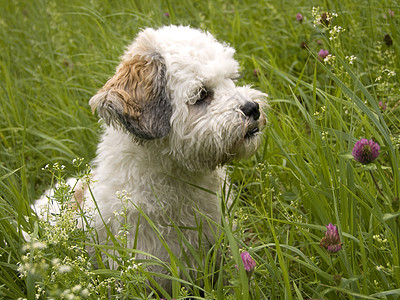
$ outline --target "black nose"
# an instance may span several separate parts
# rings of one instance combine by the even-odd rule
[[[246,116],[255,118],[254,119],[254,120],[258,120],[260,116],[259,105],[259,104],[255,102],[250,101],[248,102],[247,102],[243,105],[240,108],[240,109]]]

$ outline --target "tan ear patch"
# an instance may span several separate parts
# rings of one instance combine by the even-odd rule
[[[163,59],[160,55],[153,55],[148,57],[138,55],[127,61],[122,62],[117,69],[116,73],[93,98],[89,102],[93,111],[98,109],[100,116],[105,120],[107,124],[119,124],[139,138],[148,139],[158,138],[166,135],[169,131],[170,126],[169,121],[172,111],[169,99],[166,90],[165,67]]]

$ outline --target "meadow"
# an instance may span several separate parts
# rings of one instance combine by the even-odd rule
[[[397,0],[315,1],[298,0],[188,1],[162,0],[82,1],[40,0],[34,1],[0,0],[0,299],[377,299],[400,299],[400,153],[400,82],[400,4]],[[224,211],[217,244],[211,249],[191,250],[198,259],[196,276],[189,272],[180,278],[177,271],[185,263],[172,256],[169,264],[155,260],[147,262],[135,262],[135,250],[123,248],[125,235],[115,237],[118,242],[112,249],[119,253],[120,269],[111,270],[100,262],[95,268],[85,249],[94,233],[77,229],[73,213],[67,211],[51,225],[39,220],[28,206],[51,185],[69,176],[88,177],[101,129],[96,116],[91,113],[88,101],[113,73],[123,51],[141,28],[168,25],[183,24],[209,31],[219,40],[227,42],[236,49],[242,76],[238,84],[249,83],[269,95],[268,123],[261,148],[252,158],[229,165],[235,204]],[[170,269],[173,291],[171,295],[144,287],[150,280],[155,287],[157,275],[145,268],[149,264],[163,264]],[[380,146],[379,156],[365,163],[356,161],[352,154],[353,148],[360,139],[372,140]],[[245,270],[240,257],[247,251],[256,263],[251,273]],[[68,199],[69,188],[60,188],[57,199]],[[327,233],[334,225],[337,230],[332,238]],[[30,242],[24,241],[23,232],[30,233]],[[334,249],[326,246],[333,243]]]

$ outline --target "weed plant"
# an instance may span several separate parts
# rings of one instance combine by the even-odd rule
[[[400,299],[400,222],[399,119],[400,83],[400,5],[396,0],[292,1],[220,1],[126,0],[118,1],[0,0],[0,298],[7,299],[365,299]],[[94,156],[100,128],[88,105],[88,100],[112,74],[124,49],[141,28],[162,26],[169,24],[183,24],[207,30],[236,49],[243,76],[240,83],[250,83],[269,95],[268,123],[263,145],[257,154],[249,160],[232,164],[229,169],[232,179],[231,192],[236,194],[234,206],[225,209],[213,249],[190,249],[199,263],[181,277],[178,272],[185,264],[171,254],[171,262],[134,260],[137,250],[124,248],[126,224],[121,223],[121,233],[113,238],[114,246],[97,246],[95,232],[76,229],[77,217],[89,222],[91,217],[69,209],[70,188],[63,181],[71,175],[90,179],[90,168],[86,166]],[[38,219],[29,205],[56,181],[60,184],[54,199],[65,209],[48,222]],[[379,156],[369,164],[358,163],[352,156],[354,144],[364,138],[380,145]],[[169,270],[173,286],[172,296],[157,290],[157,277],[165,275],[151,273],[148,265],[161,265]],[[250,273],[241,260],[243,251],[248,252],[257,265]],[[119,262],[119,269],[111,269],[102,258],[105,251]],[[88,245],[96,250],[97,267],[86,251]],[[121,201],[129,201],[129,196],[121,192]],[[221,206],[227,195],[221,194]],[[334,242],[334,248],[323,247]],[[27,242],[23,234],[31,236]]]

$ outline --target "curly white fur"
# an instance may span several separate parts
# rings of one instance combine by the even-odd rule
[[[94,178],[96,182],[91,189],[98,208],[95,224],[100,243],[110,243],[106,226],[116,235],[122,226],[113,213],[123,211],[123,205],[116,195],[117,191],[126,191],[130,196],[127,213],[127,219],[132,228],[127,247],[134,247],[136,230],[138,225],[137,249],[155,256],[166,262],[170,257],[150,224],[141,216],[140,210],[152,220],[174,254],[181,258],[182,251],[177,231],[171,224],[178,226],[192,246],[198,247],[199,231],[190,229],[203,219],[203,240],[212,243],[214,238],[210,228],[202,215],[217,223],[220,219],[220,204],[217,195],[225,181],[226,172],[223,166],[233,160],[249,156],[254,153],[260,142],[260,130],[265,124],[265,118],[261,109],[266,106],[266,95],[247,86],[237,87],[234,80],[238,77],[238,63],[233,59],[234,49],[217,41],[211,34],[181,26],[167,26],[157,30],[147,29],[141,32],[125,52],[115,74],[90,101],[93,110],[97,110],[106,123],[95,161]],[[85,206],[95,206],[87,192]]]

